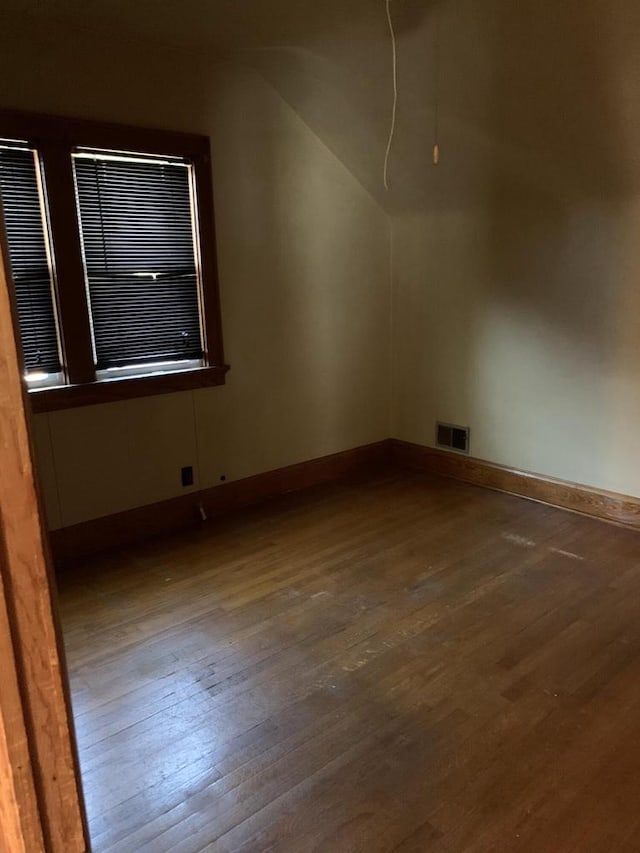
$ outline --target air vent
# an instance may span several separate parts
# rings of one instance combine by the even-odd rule
[[[452,450],[469,454],[469,446],[470,428],[437,422],[436,427],[436,446]]]

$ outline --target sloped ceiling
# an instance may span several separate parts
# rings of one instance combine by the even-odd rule
[[[80,31],[97,32],[117,40],[125,36],[185,49],[219,62],[240,62],[261,72],[372,194],[384,202],[380,180],[391,97],[388,32],[383,0],[162,0],[2,0],[0,11],[31,22],[40,31],[48,20],[58,27],[69,24]]]
[[[392,0],[392,11],[398,35],[400,93],[397,132],[392,154],[389,193],[382,187],[382,166],[391,110],[391,53],[383,0],[144,0],[5,0],[2,8],[40,19],[50,17],[113,34],[114,40],[123,34],[182,47],[221,60],[240,61],[255,68],[270,82],[378,201],[391,211],[474,202],[489,193],[513,193],[521,185],[541,187],[561,184],[565,192],[582,195],[626,192],[640,181],[640,5],[634,0],[567,0],[560,4],[532,0]],[[431,163],[436,103],[438,107],[442,161],[437,170]]]

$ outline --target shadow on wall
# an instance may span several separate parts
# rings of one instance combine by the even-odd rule
[[[631,235],[637,233],[640,151],[640,8],[629,0],[557,4],[491,2],[481,7],[467,0],[440,6],[441,64],[439,97],[442,161],[436,170],[426,160],[433,103],[424,85],[422,100],[428,107],[412,107],[420,90],[419,72],[428,68],[418,49],[432,41],[432,17],[402,47],[408,80],[396,154],[405,169],[394,189],[394,253],[396,268],[396,431],[406,438],[432,444],[435,418],[472,424],[474,456],[634,494],[640,493],[640,473],[632,447],[633,425],[639,418],[640,347],[637,279],[640,256]],[[404,189],[412,173],[418,186]]]
[[[381,375],[388,375],[388,221],[349,173],[269,87],[254,72],[229,72],[221,77],[219,88],[219,131],[214,140],[214,150],[226,151],[225,160],[234,180],[226,180],[218,195],[221,207],[234,215],[219,222],[221,276],[228,292],[230,359],[235,375],[229,385],[238,407],[233,428],[234,442],[242,443],[245,458],[253,458],[253,472],[336,451],[346,434],[354,445],[370,441],[371,431],[388,431],[388,399],[378,392]],[[271,463],[265,464],[265,447],[270,449]]]
[[[639,470],[630,471],[628,461],[637,409],[631,398],[619,399],[615,390],[624,369],[621,348],[633,347],[638,377],[638,338],[621,340],[631,280],[624,274],[630,248],[624,232],[628,216],[637,223],[633,210],[640,180],[638,107],[627,110],[621,100],[631,71],[640,94],[640,62],[630,69],[629,60],[640,46],[640,9],[632,2],[593,0],[545,5],[529,1],[516,4],[498,3],[487,34],[495,57],[490,117],[495,137],[508,139],[523,149],[535,167],[524,176],[495,173],[488,199],[489,218],[484,309],[478,318],[471,366],[473,407],[481,410],[487,398],[494,402],[486,443],[491,459],[505,447],[524,466],[588,483],[635,494],[640,490]]]

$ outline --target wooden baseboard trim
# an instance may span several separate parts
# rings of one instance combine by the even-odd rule
[[[60,566],[103,552],[161,535],[195,527],[200,523],[199,505],[203,506],[209,517],[215,517],[260,503],[283,494],[342,479],[351,475],[375,473],[390,462],[405,469],[438,475],[547,504],[640,530],[640,499],[505,467],[482,460],[393,439],[384,441],[293,465],[168,500],[53,531],[50,536],[55,562]]]
[[[51,546],[57,566],[68,564],[92,555],[164,534],[192,528],[201,523],[199,509],[201,503],[210,518],[259,503],[286,493],[341,479],[351,475],[372,472],[382,467],[388,460],[389,441],[380,442],[285,467],[153,504],[56,530],[50,533]]]
[[[390,456],[392,461],[401,467],[446,477],[536,501],[630,527],[640,529],[640,499],[502,466],[478,459],[393,439],[390,443]]]

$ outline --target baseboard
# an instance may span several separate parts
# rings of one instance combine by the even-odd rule
[[[379,442],[289,466],[186,495],[52,531],[49,537],[56,565],[68,564],[91,555],[161,535],[191,528],[200,523],[199,505],[203,506],[209,518],[250,506],[286,493],[337,480],[358,473],[370,473],[382,467],[388,458],[389,441]]]
[[[95,554],[161,535],[195,527],[200,523],[199,504],[203,505],[208,516],[213,517],[254,505],[283,494],[342,479],[350,475],[374,473],[390,462],[402,468],[441,476],[529,499],[630,527],[640,529],[640,499],[514,469],[466,456],[442,451],[394,439],[388,440],[289,466],[179,497],[53,531],[49,535],[56,564],[64,565]]]
[[[590,487],[513,469],[464,455],[443,451],[394,439],[390,443],[391,460],[402,467],[417,471],[443,476],[479,486],[529,499],[623,525],[640,529],[640,499]]]

